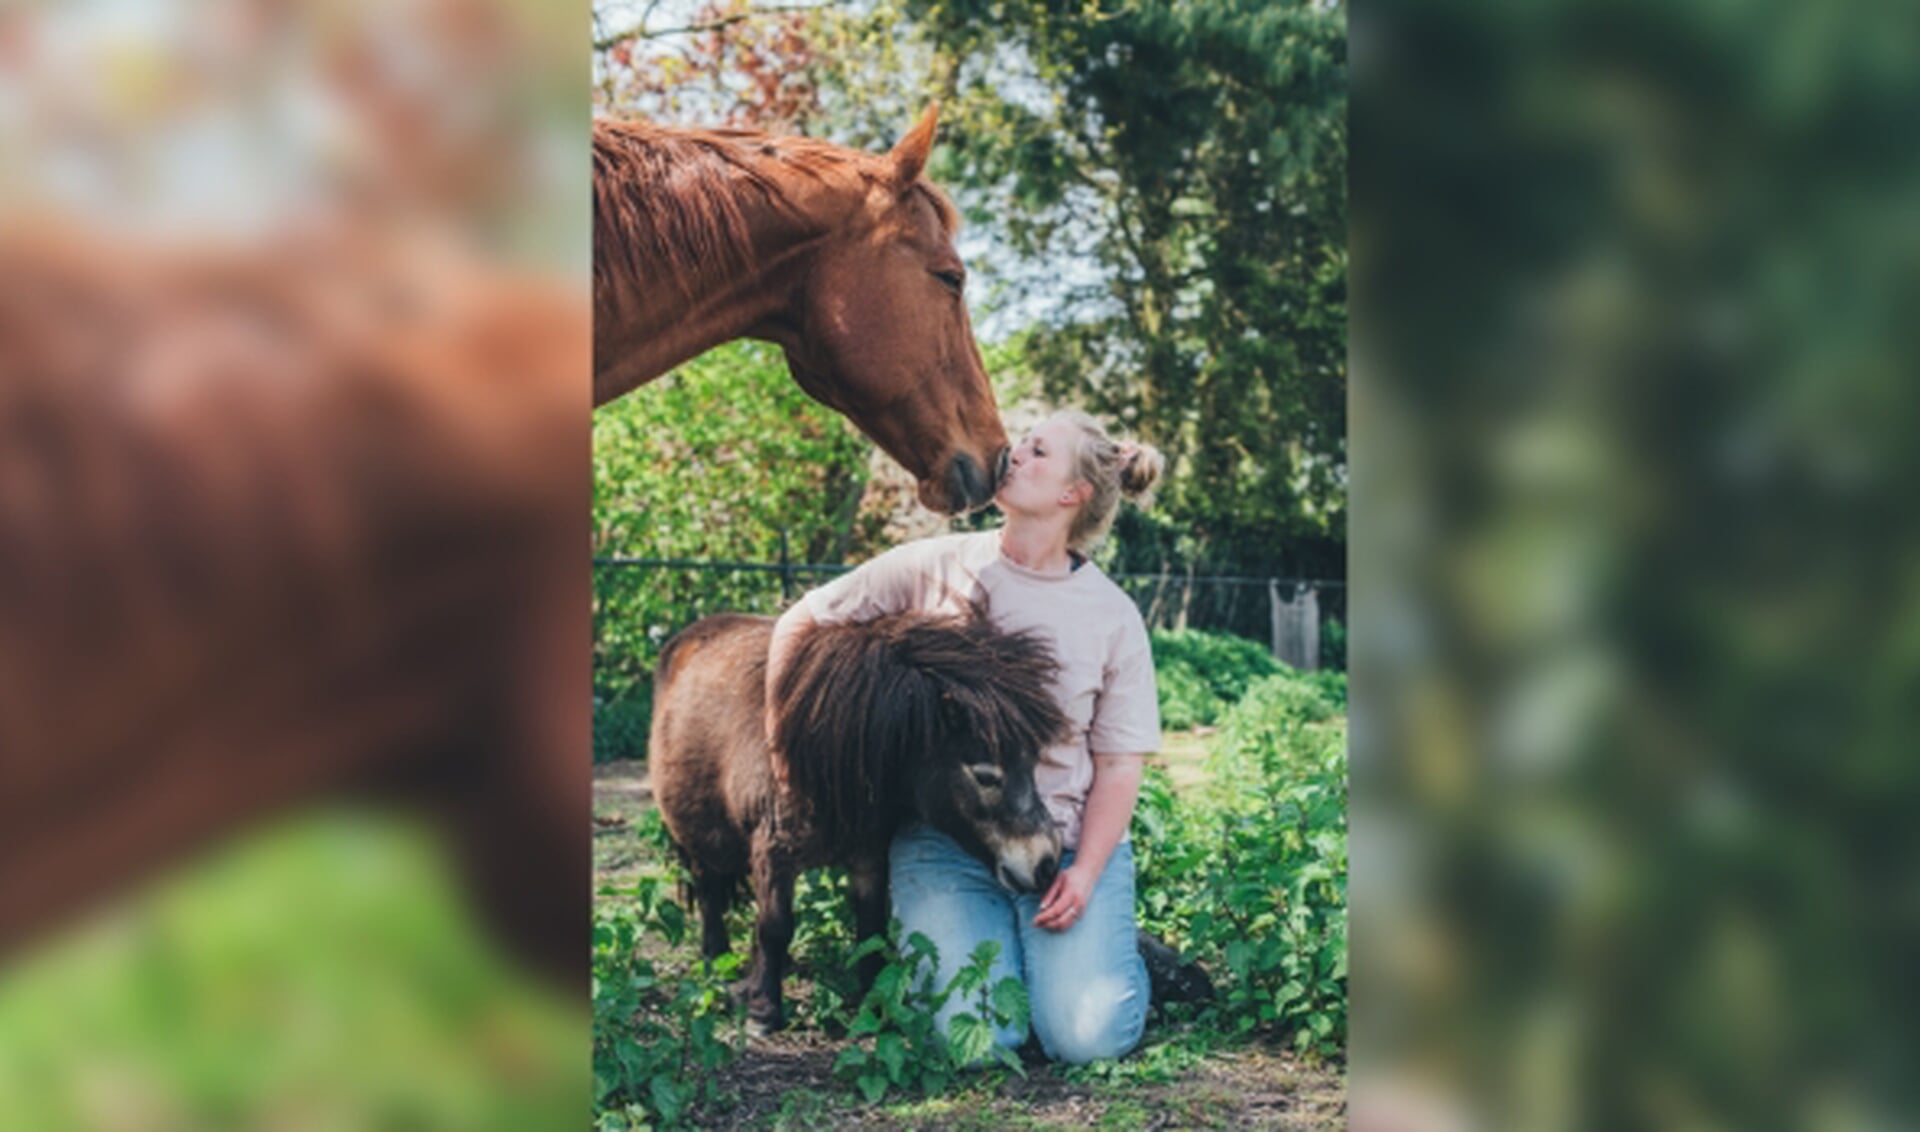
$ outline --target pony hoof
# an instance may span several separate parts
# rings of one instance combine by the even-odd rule
[[[784,1017],[776,1015],[770,1018],[749,1017],[746,1028],[749,1035],[758,1038],[764,1038],[785,1029]]]
[[[728,985],[727,992],[732,1002],[737,1006],[747,1006],[753,998],[753,993],[757,987],[757,983],[750,979],[737,981]]]

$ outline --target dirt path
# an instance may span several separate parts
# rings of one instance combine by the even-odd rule
[[[703,1126],[718,1129],[936,1129],[951,1132],[1041,1132],[1058,1129],[1213,1129],[1327,1132],[1346,1128],[1345,1081],[1338,1071],[1305,1064],[1284,1052],[1255,1046],[1219,1052],[1189,1064],[1156,1063],[1153,1046],[1170,1036],[1158,1022],[1150,1025],[1141,1054],[1116,1064],[1107,1076],[1070,1075],[1047,1064],[1028,1064],[1026,1078],[1004,1073],[986,1074],[937,1098],[865,1102],[831,1077],[831,1064],[844,1043],[812,1029],[750,1039],[745,1054],[726,1070],[730,1106],[709,1116]],[[594,853],[597,887],[620,887],[659,867],[631,831],[653,802],[643,763],[613,762],[595,767]]]

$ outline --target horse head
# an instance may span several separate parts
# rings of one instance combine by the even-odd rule
[[[989,503],[1005,466],[1009,444],[975,340],[964,295],[967,272],[952,242],[958,217],[951,203],[922,174],[935,138],[938,108],[931,108],[873,169],[852,215],[822,239],[790,317],[797,332],[779,336],[795,379],[810,396],[845,415],[916,477],[921,504],[951,514]]]
[[[918,819],[946,833],[990,868],[1002,884],[1020,891],[1041,891],[1058,870],[1060,839],[1038,793],[1033,774],[1045,749],[1065,731],[1067,721],[1048,688],[1058,667],[1047,643],[1032,633],[1005,633],[977,614],[966,618],[906,612],[859,625],[821,625],[804,637],[782,681],[777,742],[785,750],[795,790],[807,801],[816,825],[829,841],[848,847],[889,836],[904,816]]]

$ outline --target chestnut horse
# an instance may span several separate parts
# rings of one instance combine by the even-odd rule
[[[946,832],[1016,890],[1041,891],[1054,879],[1060,850],[1058,836],[1034,785],[1034,769],[1044,749],[1065,727],[1064,715],[1048,690],[1057,665],[1047,643],[1031,635],[1001,631],[978,614],[964,620],[913,611],[855,625],[816,626],[799,641],[781,683],[776,739],[793,758],[789,789],[775,787],[769,759],[763,712],[771,619],[724,614],[700,620],[669,641],[658,665],[649,752],[653,789],[665,823],[690,871],[703,920],[702,951],[710,959],[728,950],[724,915],[741,879],[750,876],[758,909],[751,971],[736,988],[756,1028],[769,1031],[783,1024],[781,989],[793,927],[792,890],[799,871],[828,863],[849,870],[858,939],[882,933],[888,915],[887,856],[890,839],[903,824],[918,819]],[[861,964],[862,985],[871,986],[881,961],[871,954]]]
[[[447,821],[486,922],[521,957],[582,993],[589,954],[588,733],[587,404],[579,379],[588,366],[587,305],[565,289],[511,277],[374,232],[330,231],[252,251],[166,251],[44,224],[0,227],[0,731],[0,954],[216,838],[329,795],[357,792],[430,803]]]
[[[1007,439],[973,335],[963,294],[965,269],[952,244],[958,218],[952,204],[922,175],[937,129],[932,107],[884,158],[813,140],[738,130],[688,130],[604,119],[594,122],[594,402],[602,405],[716,345],[745,336],[781,345],[795,380],[811,397],[844,415],[917,478],[920,503],[949,514],[988,503],[1007,456]]]

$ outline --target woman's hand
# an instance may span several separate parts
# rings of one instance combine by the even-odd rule
[[[778,788],[786,790],[789,778],[789,771],[784,752],[775,744],[779,717],[775,705],[779,682],[790,661],[798,636],[816,623],[803,602],[791,607],[776,620],[770,643],[766,677],[763,724],[765,729],[771,769]]]
[[[1087,871],[1077,862],[1059,873],[1043,898],[1039,911],[1033,921],[1034,926],[1052,931],[1065,931],[1078,921],[1084,911],[1098,877]]]

